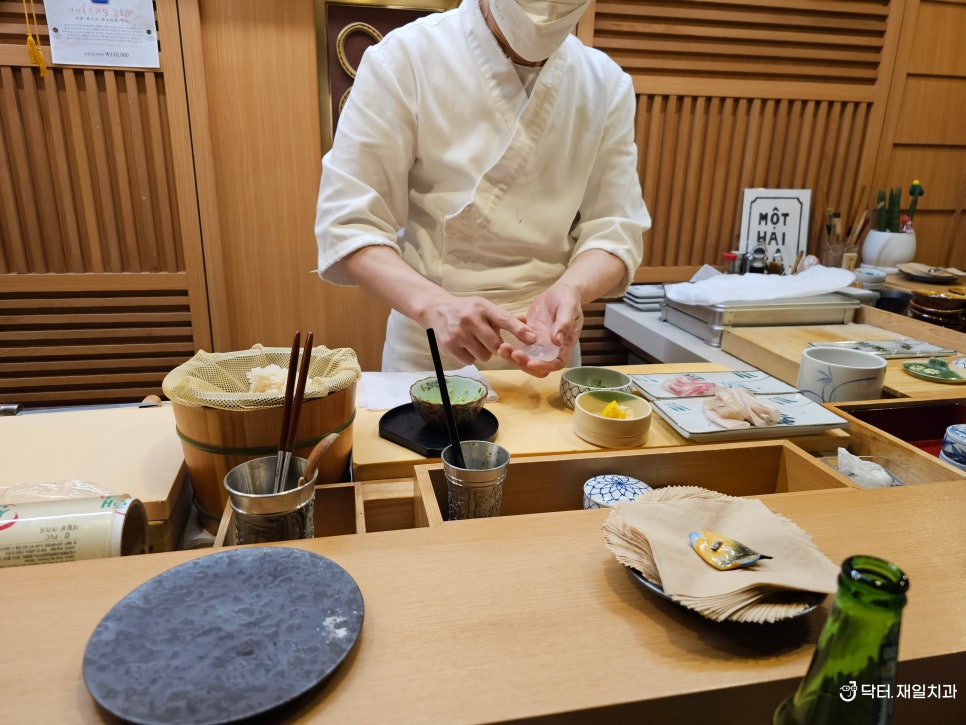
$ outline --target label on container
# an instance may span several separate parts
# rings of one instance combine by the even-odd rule
[[[120,555],[121,535],[125,522],[125,516],[135,499],[121,496],[100,497],[11,504],[0,504],[0,567],[6,567],[70,561]]]

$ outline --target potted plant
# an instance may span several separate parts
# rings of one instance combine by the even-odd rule
[[[902,189],[897,187],[890,190],[888,194],[883,189],[878,192],[876,206],[874,210],[874,228],[869,231],[862,245],[862,262],[877,267],[891,267],[914,260],[916,250],[916,237],[912,225],[918,198],[924,194],[924,190],[917,178],[909,188],[910,202],[904,215],[901,208]]]

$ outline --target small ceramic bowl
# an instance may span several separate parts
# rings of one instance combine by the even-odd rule
[[[901,314],[905,312],[912,298],[912,294],[908,291],[889,289],[884,289],[879,292],[879,297],[875,302],[875,307],[891,312]]]
[[[610,508],[615,504],[624,501],[632,501],[638,496],[653,489],[649,486],[635,478],[620,474],[603,474],[594,477],[585,482],[583,488],[583,509]]]
[[[471,378],[445,375],[447,390],[456,423],[463,424],[475,419],[482,409],[487,395],[487,387],[479,381]],[[446,418],[437,379],[433,377],[416,381],[410,388],[410,397],[414,407],[426,422],[437,426],[446,427]]]
[[[885,284],[886,274],[880,270],[871,268],[858,268],[853,271],[856,281],[862,283],[865,288],[870,288],[869,284]]]
[[[957,310],[966,309],[966,296],[955,295],[947,293],[940,293],[923,289],[913,290],[913,301],[921,307],[940,310]]]
[[[949,462],[953,463],[960,467],[966,466],[966,424],[955,424],[947,427],[945,432],[941,450],[942,457]]]
[[[603,367],[582,366],[565,370],[561,375],[559,389],[560,394],[568,407],[573,409],[576,399],[581,393],[596,389],[603,390],[613,390],[628,393],[633,393],[633,384],[630,378],[624,373]]]
[[[646,441],[650,428],[652,412],[650,404],[643,399],[630,393],[614,390],[591,390],[580,394],[575,401],[573,421],[574,432],[581,438],[596,445],[607,448],[630,448],[639,446]],[[628,409],[629,414],[628,418],[612,418],[601,415],[611,402]]]

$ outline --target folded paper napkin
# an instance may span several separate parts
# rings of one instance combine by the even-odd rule
[[[645,578],[658,585],[675,601],[715,621],[774,622],[802,613],[836,590],[838,567],[818,549],[807,534],[791,521],[769,510],[761,501],[728,496],[701,488],[677,486],[658,489],[641,495],[635,501],[616,505],[603,526],[604,541],[620,563],[638,570]],[[775,558],[760,560],[750,567],[721,571],[707,564],[691,547],[688,534],[693,531],[710,531],[733,538],[757,551]]]
[[[795,275],[729,274],[715,274],[696,281],[666,285],[666,295],[668,299],[684,304],[705,305],[736,301],[754,301],[793,298],[825,294],[849,287],[855,279],[854,273],[847,270],[817,265]]]
[[[420,372],[362,372],[357,401],[358,407],[375,410],[387,410],[411,402],[409,391],[412,384],[419,380],[429,377],[435,377],[435,372],[431,370]],[[444,371],[446,375],[453,375],[472,378],[487,385],[487,402],[498,401],[498,396],[486,382],[476,365],[469,365],[454,371]]]

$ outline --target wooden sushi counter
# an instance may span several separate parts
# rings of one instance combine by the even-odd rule
[[[494,722],[544,718],[564,722],[698,722],[711,715],[720,723],[763,723],[803,675],[827,611],[827,604],[801,619],[774,625],[716,625],[640,589],[602,544],[600,529],[607,511],[591,510],[444,523],[435,527],[319,539],[289,544],[325,555],[346,569],[360,586],[366,607],[360,640],[334,676],[286,718],[293,722],[413,723]],[[856,553],[874,553],[901,564],[912,582],[901,630],[897,682],[955,689],[955,697],[895,700],[897,722],[961,723],[966,705],[966,583],[958,548],[949,544],[966,519],[966,485],[959,481],[879,490],[835,489],[763,496],[764,503],[800,524],[834,562]],[[130,591],[159,573],[195,557],[219,555],[194,551],[0,570],[5,633],[0,679],[3,683],[3,721],[96,723],[104,720],[85,688],[81,666],[86,642],[101,618]]]
[[[486,405],[496,416],[499,422],[497,441],[514,456],[527,455],[580,454],[599,452],[600,448],[581,439],[572,429],[572,413],[559,394],[559,372],[539,380],[516,371],[486,371],[483,375],[500,399]],[[355,423],[353,455],[354,478],[358,480],[374,480],[408,475],[414,466],[427,461],[422,456],[400,445],[379,437],[379,421],[385,411],[358,409]],[[728,368],[715,363],[679,363],[671,364],[612,366],[617,370],[627,372],[669,373],[722,371]],[[687,445],[693,443],[679,434],[655,412],[645,447],[650,448]],[[847,434],[839,429],[800,437],[795,441],[807,450],[828,451],[847,443]]]
[[[538,380],[510,373],[485,373],[501,398],[490,405],[500,420],[499,442],[512,450],[502,517],[446,522],[439,490],[441,467],[377,436],[379,412],[359,410],[354,433],[355,466],[368,479],[317,487],[316,512],[345,519],[313,540],[283,544],[327,556],[350,573],[362,592],[366,612],[359,641],[331,677],[285,713],[282,722],[465,723],[540,720],[564,722],[656,722],[713,720],[723,723],[764,723],[805,672],[830,601],[804,617],[773,625],[714,624],[640,588],[602,543],[601,529],[607,510],[581,510],[581,483],[596,473],[621,472],[661,485],[700,485],[734,495],[755,496],[802,527],[834,563],[859,552],[887,558],[902,567],[912,582],[900,638],[897,683],[935,687],[940,696],[895,700],[896,722],[961,723],[966,713],[966,580],[957,541],[966,513],[966,474],[848,413],[848,429],[803,437],[797,444],[782,440],[693,444],[655,417],[647,446],[627,451],[603,451],[572,436],[570,414],[556,392],[559,376]],[[155,576],[189,560],[224,553],[213,549],[0,569],[0,611],[6,624],[0,674],[3,722],[112,722],[88,694],[83,677],[83,651],[100,620],[128,593]],[[854,454],[888,456],[907,486],[862,490],[815,455],[847,444]],[[647,372],[720,371],[721,366],[647,366]],[[388,484],[392,492],[381,502],[378,491]]]
[[[953,349],[966,356],[966,334],[863,305],[857,314],[855,322],[850,324],[730,328],[724,331],[721,346],[723,350],[790,384],[795,385],[802,352],[812,342],[834,342],[856,340],[878,340],[912,338]],[[944,398],[949,396],[951,386],[915,378],[902,370],[903,359],[889,360],[883,390],[885,396],[917,398]]]

